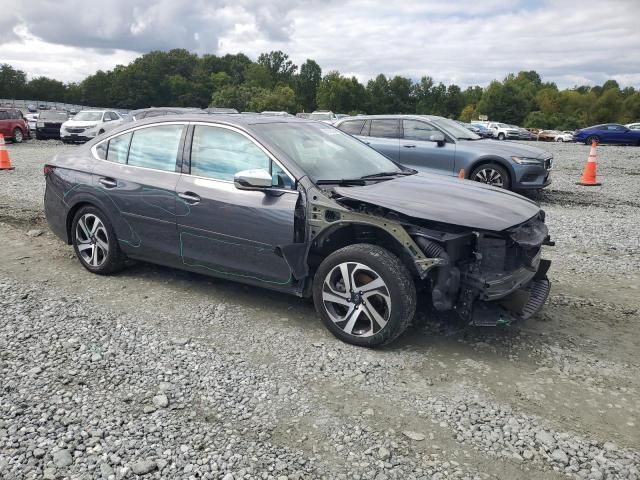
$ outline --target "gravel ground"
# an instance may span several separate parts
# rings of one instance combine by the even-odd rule
[[[422,316],[397,343],[374,352],[339,343],[321,325],[309,304],[299,299],[224,281],[140,263],[111,278],[91,275],[80,266],[70,249],[50,233],[42,221],[43,162],[65,146],[54,141],[8,146],[16,170],[0,173],[0,239],[6,253],[0,256],[0,479],[131,478],[297,479],[306,478],[401,479],[423,478],[512,479],[640,479],[640,343],[637,332],[640,321],[640,245],[640,148],[600,146],[598,172],[604,186],[587,188],[575,185],[588,154],[588,147],[570,144],[544,144],[555,156],[554,184],[536,197],[547,211],[550,230],[558,245],[545,252],[552,261],[553,293],[542,316],[510,329],[480,329]]]

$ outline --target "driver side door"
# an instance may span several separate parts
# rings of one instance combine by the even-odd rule
[[[187,206],[187,210],[177,218],[178,238],[182,263],[191,270],[252,283],[285,286],[292,282],[291,271],[281,254],[280,247],[294,242],[294,214],[299,194],[295,187],[295,181],[282,167],[278,165],[267,151],[245,132],[230,126],[203,124],[191,125],[188,135],[183,171],[176,188],[178,196]],[[274,180],[273,187],[259,190],[239,190],[234,184],[234,175],[242,170],[263,169],[271,173]]]
[[[454,171],[456,145],[449,140],[442,143],[435,142],[428,139],[434,133],[443,133],[433,125],[424,121],[409,119],[403,119],[403,135],[400,141],[400,163],[404,165],[419,171],[444,175],[452,175]]]

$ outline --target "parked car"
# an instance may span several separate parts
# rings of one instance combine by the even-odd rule
[[[304,112],[303,112],[296,113],[296,117],[304,119],[308,119],[311,114],[309,113]]]
[[[262,115],[277,116],[283,116],[287,117],[294,116],[285,111],[264,111],[259,113]]]
[[[64,143],[83,142],[87,141],[105,132],[110,130],[122,122],[123,118],[116,111],[110,110],[82,110],[71,119],[63,123],[60,130],[60,138]]]
[[[405,330],[414,315],[418,293],[428,296],[435,309],[458,315],[472,325],[502,325],[529,317],[541,309],[551,288],[546,275],[550,262],[542,259],[542,245],[551,245],[543,212],[536,203],[516,194],[473,182],[423,174],[396,164],[354,138],[320,122],[284,117],[229,115],[157,117],[121,126],[79,148],[57,154],[45,164],[45,213],[51,229],[73,248],[82,266],[92,273],[109,274],[122,268],[127,257],[229,279],[313,299],[320,318],[335,336],[354,345],[375,346],[390,342]]]
[[[354,135],[391,159],[416,170],[456,177],[462,168],[466,178],[511,190],[539,189],[545,187],[551,183],[550,173],[553,159],[552,155],[539,148],[512,142],[499,142],[484,139],[450,119],[434,116],[406,115],[389,115],[385,116],[361,116],[342,120],[336,123],[336,127],[345,132]]]
[[[515,126],[513,125],[509,125],[512,127],[518,130],[518,139],[521,140],[536,140],[537,136],[533,134],[528,130],[522,127]]]
[[[48,110],[40,113],[36,124],[35,135],[35,139],[60,139],[60,133],[62,124],[68,120],[69,116],[66,111],[58,110]]]
[[[556,135],[555,140],[557,142],[572,142],[573,140],[573,132],[569,131],[563,131],[561,132],[560,132]]]
[[[471,123],[470,125],[476,129],[478,131],[474,131],[474,134],[475,133],[483,138],[493,138],[493,134],[491,130],[489,130],[486,126],[481,124]]]
[[[574,131],[574,141],[587,144],[590,144],[594,141],[599,144],[619,144],[636,145],[640,146],[640,130],[631,129],[619,124],[602,124]]]
[[[24,117],[28,125],[30,132],[35,132],[35,131],[37,127],[37,120],[40,114],[36,113],[29,113],[24,115]]]
[[[320,121],[325,123],[332,124],[338,120],[336,116],[332,111],[322,110],[316,110],[310,114],[308,118],[312,120]]]
[[[487,127],[492,133],[494,138],[497,138],[498,140],[519,139],[520,133],[517,127],[513,127],[509,125],[503,123],[495,122],[489,122]]]
[[[218,107],[210,107],[204,110],[210,114],[237,114],[239,113],[237,109],[232,108]]]
[[[637,123],[632,123],[625,125],[628,128],[632,130],[640,130],[640,122],[635,122]]]
[[[16,108],[8,108],[2,107],[0,110],[0,134],[2,134],[6,140],[10,140],[15,143],[22,143],[24,139],[30,137],[30,132],[29,127],[20,110]]]
[[[189,113],[195,113],[206,114],[204,110],[197,108],[167,107],[152,107],[150,108],[141,109],[130,111],[126,116],[122,115],[124,122],[130,122],[158,116],[173,115]]]
[[[539,142],[540,141],[547,141],[549,142],[556,141],[556,137],[562,132],[560,132],[556,130],[541,130],[538,134],[537,138]]]

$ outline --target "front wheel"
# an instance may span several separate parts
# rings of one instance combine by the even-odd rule
[[[503,133],[499,133],[498,135],[498,139],[501,140],[505,140],[505,134]]]
[[[115,272],[121,269],[124,263],[124,256],[119,247],[114,231],[105,214],[95,207],[88,206],[80,209],[74,217],[71,230],[73,247],[78,258],[84,267],[93,273],[100,274],[107,274]]]
[[[505,168],[500,165],[493,163],[481,165],[474,169],[469,177],[469,179],[496,187],[508,189],[510,188],[510,180],[509,175]]]
[[[334,336],[347,343],[360,346],[372,347],[391,342],[404,332],[414,315],[416,306],[416,294],[415,285],[409,272],[402,262],[388,250],[372,244],[355,244],[340,249],[325,258],[315,274],[313,288],[313,295],[315,307],[324,324]]]
[[[16,143],[22,143],[24,139],[24,135],[21,129],[19,128],[15,128],[13,132],[13,142]]]
[[[600,141],[599,137],[595,136],[592,136],[588,137],[585,143],[587,145],[591,145],[595,140],[595,142],[597,146],[600,142]]]

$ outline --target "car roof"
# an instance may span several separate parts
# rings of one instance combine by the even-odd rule
[[[405,119],[434,120],[445,119],[445,117],[430,115],[408,114],[380,114],[376,115],[359,115],[351,117],[339,119],[338,124],[346,121],[368,119]]]

